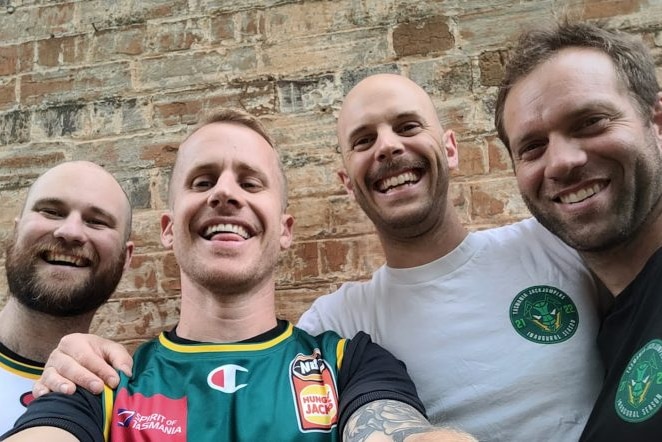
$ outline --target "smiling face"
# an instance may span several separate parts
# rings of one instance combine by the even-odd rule
[[[254,131],[238,123],[217,122],[203,126],[191,135],[180,147],[171,182],[171,210],[162,217],[162,241],[165,247],[173,249],[184,279],[214,292],[225,293],[244,293],[253,286],[273,278],[279,251],[290,246],[293,218],[284,213],[282,189],[284,178],[279,167],[277,153],[265,139]]]
[[[449,168],[457,168],[457,150],[453,133],[449,131],[443,133],[433,105],[427,94],[417,85],[405,77],[389,74],[382,74],[369,77],[360,82],[346,97],[338,118],[338,138],[345,168],[338,173],[347,190],[356,200],[382,235],[401,238],[418,236],[441,224],[447,208],[447,197],[449,181]]]
[[[30,189],[21,216],[17,219],[14,234],[7,249],[6,268],[10,292],[17,300],[31,309],[56,316],[71,316],[93,311],[106,301],[116,288],[124,269],[129,263],[134,244],[126,241],[130,224],[130,206],[120,186],[111,175],[95,164],[86,162],[69,162],[52,168],[40,177]]]
[[[568,48],[560,51],[515,84],[508,94],[504,108],[504,128],[509,139],[518,184],[524,200],[535,217],[572,247],[584,252],[598,252],[610,249],[635,235],[643,224],[658,212],[662,193],[662,160],[660,136],[661,109],[659,101],[651,104],[652,117],[644,118],[623,84],[618,78],[610,58],[596,49]]]

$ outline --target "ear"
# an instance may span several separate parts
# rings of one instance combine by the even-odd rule
[[[658,92],[655,103],[653,107],[652,116],[652,120],[656,137],[658,141],[658,146],[662,151],[662,92]]]
[[[449,169],[453,170],[458,168],[459,162],[459,156],[455,136],[453,130],[447,130],[443,135],[442,142],[444,146],[449,168]]]
[[[293,235],[293,231],[294,219],[292,215],[284,213],[281,217],[281,223],[280,246],[281,250],[287,249],[291,246]]]
[[[173,244],[174,240],[173,225],[173,218],[171,212],[166,212],[161,215],[161,241],[163,246],[167,249],[172,249]]]
[[[133,254],[134,248],[134,244],[131,240],[126,243],[126,253],[125,257],[124,270],[126,270],[129,268],[130,264]]]
[[[353,186],[349,177],[346,171],[347,170],[343,168],[338,171],[337,174],[341,181],[347,193],[352,197],[354,197]]]

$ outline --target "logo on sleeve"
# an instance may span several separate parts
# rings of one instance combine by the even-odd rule
[[[529,341],[544,344],[553,344],[562,342],[571,338],[577,330],[579,317],[576,306],[570,297],[559,289],[549,286],[534,286],[521,291],[512,302],[510,308],[510,316],[511,322],[516,332]]]
[[[615,399],[615,408],[619,417],[625,421],[635,423],[645,421],[658,412],[662,404],[662,340],[654,339],[647,343],[632,357],[622,375],[619,384]]]
[[[187,398],[173,399],[160,394],[156,394],[148,397],[138,393],[132,395],[122,388],[118,393],[113,406],[113,426],[111,432],[113,441],[124,442],[142,440],[156,440],[166,442],[186,442],[187,438],[186,424],[187,420]]]
[[[315,349],[312,355],[306,355],[298,354],[290,364],[290,378],[301,432],[318,431],[328,432],[336,425],[338,418],[338,397],[334,375],[327,362],[321,356],[319,349]]]

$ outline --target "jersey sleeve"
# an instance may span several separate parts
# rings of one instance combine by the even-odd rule
[[[103,414],[101,398],[81,388],[77,388],[76,392],[72,396],[59,393],[51,393],[33,401],[28,407],[25,413],[17,420],[13,429],[3,435],[0,441],[18,432],[29,428],[41,426],[57,427],[70,433],[83,442],[103,442]]]
[[[372,342],[370,336],[363,332],[359,332],[353,339],[348,342],[338,376],[340,410],[339,429],[341,435],[348,419],[358,408],[370,402],[378,400],[393,400],[405,403],[413,407],[425,416],[425,409],[417,394],[416,388],[408,374],[404,363],[397,359],[393,355],[377,344]]]

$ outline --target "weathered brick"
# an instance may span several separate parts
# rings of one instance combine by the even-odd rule
[[[512,162],[507,149],[496,136],[487,136],[486,140],[488,144],[489,168],[489,172],[512,171]]]
[[[281,112],[288,113],[295,113],[316,110],[325,111],[334,105],[338,105],[342,101],[343,95],[341,90],[335,85],[333,76],[329,75],[316,78],[307,78],[298,80],[282,81],[278,82],[279,107]]]
[[[128,91],[131,86],[131,77],[128,63],[124,62],[96,65],[91,67],[64,69],[53,71],[34,73],[24,76],[21,82],[21,102],[26,105],[35,105],[50,102],[84,100],[93,100],[105,96],[119,95]]]
[[[91,39],[91,52],[93,61],[106,61],[115,59],[124,56],[135,56],[143,53],[145,49],[146,29],[146,25],[142,24],[137,24],[116,29],[108,29],[94,33]]]
[[[393,48],[396,54],[401,57],[416,55],[425,55],[442,52],[453,48],[454,44],[454,38],[449,28],[446,17],[432,17],[423,20],[398,24],[393,30]]]
[[[264,68],[285,75],[315,71],[320,72],[331,70],[346,69],[350,67],[360,67],[377,62],[381,64],[388,55],[387,35],[384,29],[360,29],[355,31],[328,35],[329,39],[322,39],[316,36],[308,37],[302,37],[265,46],[263,54]]]
[[[585,20],[602,18],[606,18],[619,15],[625,15],[644,10],[649,6],[649,2],[645,0],[585,0],[582,4],[582,18]]]
[[[191,18],[172,22],[147,23],[148,41],[147,45],[152,53],[160,53],[190,49],[192,46],[206,42],[208,39],[206,36],[210,20],[207,18]]]
[[[0,79],[0,111],[6,110],[12,108],[17,104],[16,89],[16,80],[12,78],[13,79],[4,80]]]
[[[47,67],[53,67],[81,63],[86,61],[86,55],[88,47],[88,42],[85,35],[76,35],[72,36],[54,37],[37,41],[37,62],[40,66]]]
[[[236,74],[244,75],[257,67],[257,60],[254,48],[248,47],[240,47],[231,49],[220,49],[216,51],[210,51],[187,53],[174,53],[170,55],[142,59],[137,73],[139,89],[161,89],[165,87],[184,87],[194,83],[216,82],[224,76]]]
[[[503,77],[506,60],[506,54],[502,51],[488,51],[480,54],[479,60],[481,84],[484,86],[497,86],[500,84]]]
[[[211,43],[221,42],[229,40],[237,42],[257,41],[264,38],[265,24],[263,16],[261,11],[243,11],[236,14],[233,13],[216,15],[211,18]]]
[[[31,43],[20,44],[5,46],[0,46],[0,75],[10,75],[28,71],[32,68],[32,64],[34,49],[34,45]]]
[[[30,133],[30,124],[31,113],[27,111],[16,110],[2,114],[0,114],[0,144],[3,145],[7,144],[24,143],[29,141]]]
[[[470,176],[481,175],[487,173],[487,168],[488,164],[487,153],[482,143],[476,143],[476,139],[457,139],[459,158],[458,176]]]
[[[91,110],[90,132],[96,136],[100,136],[114,134],[124,134],[144,129],[148,129],[151,125],[151,111],[150,104],[147,98],[135,99],[110,98],[92,103]]]
[[[38,5],[35,7],[17,7],[12,14],[4,13],[0,30],[0,42],[8,42],[25,40],[29,38],[46,38],[51,35],[59,34],[69,32],[74,28],[74,15],[75,3],[59,3],[51,5]]]
[[[473,74],[470,60],[466,57],[449,56],[445,56],[437,59],[412,63],[409,72],[409,77],[418,84],[431,95],[446,98],[450,96],[466,96],[472,93],[473,85]]]
[[[89,118],[86,111],[86,105],[78,103],[65,103],[54,106],[51,106],[43,110],[36,111],[35,114],[33,128],[33,137],[43,132],[43,136],[49,138],[53,137],[72,136],[80,135],[84,127],[86,118]]]
[[[474,184],[471,187],[471,211],[472,221],[479,224],[484,223],[488,223],[494,225],[504,224],[520,217],[527,212],[526,207],[521,199],[515,179],[512,177],[491,180]]]

